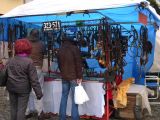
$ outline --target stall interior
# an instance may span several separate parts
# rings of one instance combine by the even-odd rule
[[[141,25],[140,30],[136,30],[136,28],[131,24],[130,29],[126,29],[121,25],[105,17],[104,17],[100,19],[88,20],[81,20],[64,22],[60,21],[49,21],[42,23],[25,23],[21,21],[15,20],[9,20],[7,25],[3,20],[0,24],[1,51],[1,58],[8,58],[14,56],[14,43],[16,39],[27,37],[29,32],[31,28],[35,28],[39,29],[40,33],[39,39],[44,43],[45,49],[45,56],[48,60],[48,65],[47,69],[50,76],[58,72],[58,66],[52,64],[57,62],[56,55],[58,49],[61,45],[62,42],[65,37],[72,37],[72,38],[78,46],[81,52],[83,58],[84,68],[84,77],[87,79],[91,78],[97,78],[94,80],[104,80],[99,78],[104,78],[108,81],[110,81],[106,75],[110,76],[114,72],[119,75],[124,75],[124,68],[127,64],[126,58],[129,56],[134,59],[140,59],[139,63],[142,69],[148,61],[148,56],[152,51],[152,43],[148,39],[148,31],[147,26]],[[8,41],[7,45],[3,44]],[[141,77],[141,74],[138,76]],[[4,31],[7,30],[7,32]]]

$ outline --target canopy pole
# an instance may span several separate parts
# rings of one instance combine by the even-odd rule
[[[120,24],[118,25],[123,24],[143,24],[139,22],[111,22],[108,24],[113,25],[117,25]],[[44,22],[28,22],[26,23],[33,24],[42,24]],[[100,19],[95,19],[93,20],[78,20],[82,22],[91,21],[98,20]],[[67,21],[63,22],[60,23],[68,23],[77,22],[75,21]],[[150,25],[148,24],[154,25],[156,23],[152,22],[149,22],[146,24]],[[49,22],[53,22],[51,21],[46,21]]]

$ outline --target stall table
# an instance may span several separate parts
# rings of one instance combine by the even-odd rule
[[[88,95],[90,100],[85,103],[81,105],[79,105],[79,114],[81,115],[94,116],[100,118],[102,118],[105,113],[105,99],[104,94],[105,96],[105,91],[103,88],[105,83],[97,81],[93,80],[94,81],[88,80],[84,80],[82,83],[82,84]],[[57,114],[59,113],[59,109],[61,97],[62,88],[61,79],[52,78],[48,78],[50,79],[45,80],[43,88],[44,95],[43,100],[44,100],[44,104],[43,109],[45,113],[52,113]],[[136,93],[141,95],[142,97],[142,106],[143,110],[146,107],[149,112],[151,115],[151,110],[150,105],[148,99],[148,94],[145,86],[133,84],[129,89],[127,93]],[[71,94],[69,94],[67,106],[67,115],[70,116],[71,114]]]
[[[142,97],[142,109],[146,108],[148,111],[150,115],[152,115],[151,110],[150,104],[148,98],[148,91],[146,87],[147,86],[142,85],[132,84],[129,89],[127,93],[131,93],[140,94]]]
[[[79,105],[79,114],[82,115],[94,116],[99,117],[101,118],[103,115],[105,111],[104,108],[105,102],[104,97],[105,91],[103,88],[103,84],[102,82],[92,81],[85,81],[85,79],[83,83],[82,81],[82,84],[88,95],[90,100],[85,103],[81,105]],[[50,79],[44,82],[43,90],[44,94],[44,99],[43,97],[44,103],[43,109],[45,113],[51,112],[57,114],[55,113],[59,113],[59,109],[61,97],[61,93],[62,89],[61,79],[54,79],[50,78]],[[67,115],[71,116],[71,94],[69,94],[67,106]]]

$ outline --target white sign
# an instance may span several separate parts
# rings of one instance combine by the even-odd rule
[[[61,22],[59,21],[52,21],[48,22],[44,22],[43,25],[43,30],[45,31],[56,30],[60,30],[61,26]]]

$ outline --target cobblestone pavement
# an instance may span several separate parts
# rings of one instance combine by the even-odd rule
[[[10,116],[9,111],[10,111],[9,106],[9,101],[7,97],[7,91],[6,93],[5,88],[0,87],[0,120],[10,120]],[[160,120],[160,105],[151,105],[152,111],[153,116],[149,116],[148,114],[144,114],[144,116],[143,120]],[[58,120],[58,118],[59,117],[56,116],[52,117],[48,119],[45,120]],[[28,119],[29,120],[37,120],[37,117],[32,117],[34,118]],[[67,120],[71,120],[69,117]],[[119,120],[121,119],[116,119]]]

